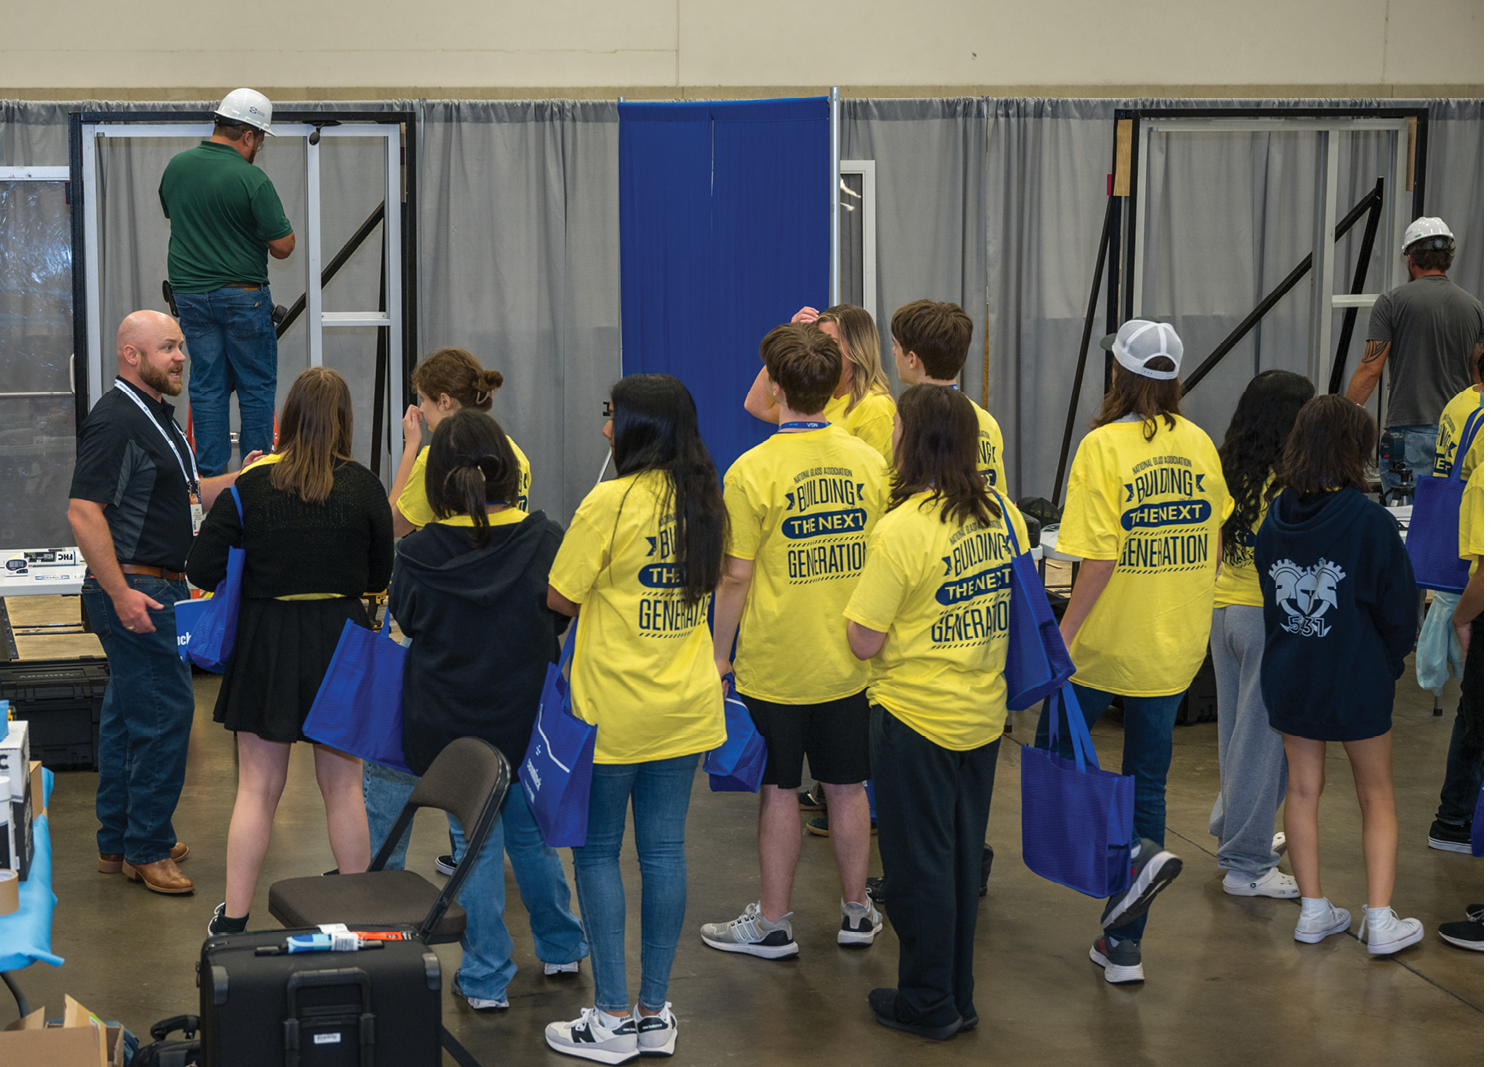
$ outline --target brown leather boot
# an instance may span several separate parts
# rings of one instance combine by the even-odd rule
[[[124,856],[120,854],[108,854],[100,853],[98,867],[99,873],[112,874],[120,873],[123,866]],[[186,858],[190,851],[189,846],[179,841],[174,846],[170,854],[172,860],[179,862]]]
[[[127,862],[122,864],[123,873],[131,881],[143,882],[149,890],[164,894],[185,894],[193,892],[194,887],[192,882],[182,874],[172,858],[168,857],[153,863],[133,866]]]

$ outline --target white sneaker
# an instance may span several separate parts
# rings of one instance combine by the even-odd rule
[[[1305,904],[1294,931],[1294,939],[1299,942],[1313,944],[1320,942],[1329,936],[1347,931],[1351,923],[1351,915],[1347,909],[1333,907],[1330,902],[1327,910],[1309,917]]]
[[[506,1011],[511,1006],[505,994],[496,999],[491,999],[466,995],[454,981],[451,987],[452,993],[465,999],[471,1008],[475,1011],[487,1013]]]
[[[593,1007],[584,1008],[579,1019],[548,1024],[545,1031],[547,1044],[558,1052],[607,1064],[621,1064],[639,1056],[637,1025],[631,1016],[622,1018],[615,1029],[607,1027],[601,1020],[602,1013]]]
[[[668,1001],[657,1015],[643,1015],[635,1005],[633,1018],[637,1031],[637,1047],[640,1056],[651,1057],[673,1056],[678,1033],[678,1021],[671,1011],[672,1004]]]
[[[1287,845],[1285,832],[1279,831],[1273,835],[1271,851],[1279,857],[1285,853]]]
[[[543,966],[543,972],[546,977],[551,976],[567,974],[575,974],[579,973],[579,960],[567,963],[552,963],[546,962]]]
[[[1370,955],[1390,955],[1422,940],[1424,932],[1421,922],[1415,918],[1402,919],[1391,909],[1385,907],[1381,916],[1371,919],[1370,909],[1366,904],[1363,908],[1365,915],[1357,936],[1362,941],[1366,941],[1366,930],[1368,931],[1367,948]]]
[[[1253,880],[1236,872],[1227,873],[1223,881],[1223,889],[1227,894],[1239,896],[1255,896],[1282,899],[1293,899],[1301,897],[1300,890],[1293,876],[1282,873],[1278,868],[1273,868],[1264,875]]]
[[[869,946],[882,928],[882,917],[868,897],[866,904],[841,902],[842,923],[837,936],[838,943],[844,946]]]
[[[763,958],[776,959],[799,954],[799,947],[793,938],[791,919],[793,912],[788,912],[775,922],[769,922],[762,913],[759,901],[747,905],[741,916],[728,922],[703,924],[700,930],[702,941],[708,946],[722,951],[755,955]]]

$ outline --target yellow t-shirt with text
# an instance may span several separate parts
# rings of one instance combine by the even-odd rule
[[[1223,552],[1223,565],[1215,582],[1213,607],[1220,608],[1235,605],[1263,607],[1264,601],[1254,560],[1254,550],[1258,533],[1268,510],[1269,501],[1263,501],[1243,545],[1235,546],[1234,552],[1226,545]],[[1267,474],[1266,485],[1270,486],[1274,476],[1274,471]]]
[[[1005,670],[1008,639],[1013,558],[1029,551],[1025,523],[1015,520],[1016,509],[1003,495],[999,503],[1014,517],[1015,545],[1000,517],[984,528],[975,522],[959,525],[939,519],[944,503],[927,492],[914,495],[886,515],[871,534],[864,573],[843,614],[848,619],[887,635],[882,648],[872,659],[868,697],[925,738],[946,749],[968,752],[1000,738],[1007,715]]]
[[[993,415],[973,399],[967,396],[975,410],[979,426],[979,449],[978,468],[988,487],[992,487],[1005,497],[1008,491],[1003,459],[1004,443],[1000,428]]]
[[[727,554],[755,564],[740,626],[734,668],[738,690],[749,696],[781,704],[816,704],[847,697],[867,687],[867,666],[850,652],[841,615],[863,570],[868,535],[884,512],[889,492],[887,466],[873,446],[835,425],[823,429],[778,433],[741,456],[725,475],[725,499],[731,523]]]
[[[1073,682],[1105,692],[1133,696],[1163,696],[1184,692],[1195,676],[1207,651],[1214,597],[1217,540],[1220,526],[1233,509],[1214,444],[1201,429],[1179,416],[1172,431],[1160,418],[1152,441],[1146,441],[1141,420],[1131,417],[1096,428],[1082,440],[1076,452],[1056,546],[1058,551],[1086,559],[1116,561],[1114,572],[1077,634],[1070,652],[1077,669]]]
[[[854,408],[847,412],[848,396],[834,397],[825,405],[824,414],[827,421],[839,426],[876,449],[890,470],[893,463],[892,442],[896,404],[889,395],[868,392]]]
[[[427,462],[429,446],[423,446],[419,452],[407,481],[397,501],[398,509],[410,523],[419,528],[435,520],[436,516],[429,503],[425,487]],[[520,474],[518,499],[508,502],[518,511],[526,514],[531,485],[530,464],[527,457],[512,438],[507,437],[519,466]]]
[[[689,607],[680,596],[673,511],[659,507],[669,488],[667,473],[648,470],[597,485],[581,502],[564,537],[548,580],[561,595],[581,605],[570,681],[574,714],[598,726],[595,762],[615,764],[662,760],[711,750],[725,741],[724,703],[707,621],[710,596]]]
[[[1452,466],[1466,425],[1470,417],[1482,407],[1483,393],[1471,387],[1455,395],[1444,408],[1439,419],[1436,458],[1432,473],[1435,477],[1446,477],[1452,474]],[[1483,447],[1483,430],[1481,426],[1475,435],[1467,453],[1459,477],[1466,479],[1482,461]]]
[[[1483,556],[1484,498],[1484,465],[1480,463],[1468,480],[1463,492],[1460,508],[1459,537],[1459,558],[1470,560]]]

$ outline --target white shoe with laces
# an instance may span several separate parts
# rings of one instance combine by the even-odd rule
[[[1415,918],[1401,919],[1390,907],[1370,909],[1366,904],[1363,908],[1365,915],[1357,936],[1359,940],[1366,941],[1368,953],[1372,955],[1388,955],[1402,950],[1422,940],[1424,932],[1421,922]]]
[[[1293,876],[1282,873],[1277,866],[1258,878],[1253,879],[1232,871],[1224,876],[1223,887],[1225,893],[1237,896],[1253,896],[1283,899],[1295,899],[1300,897],[1300,890]]]
[[[614,1028],[605,1024],[603,1013],[593,1007],[586,1007],[578,1019],[552,1023],[546,1027],[545,1036],[548,1045],[560,1053],[607,1064],[621,1064],[639,1056],[637,1025],[631,1015],[621,1018],[607,1017],[607,1021],[617,1023]]]
[[[656,1015],[642,1014],[638,1006],[634,1007],[633,1019],[637,1032],[637,1046],[639,1055],[646,1057],[662,1057],[674,1055],[678,1032],[678,1021],[671,1011],[672,1003],[666,1001],[661,1011]]]
[[[1299,942],[1311,944],[1319,943],[1328,937],[1346,931],[1352,923],[1349,910],[1335,907],[1325,898],[1320,898],[1321,904],[1309,898],[1303,898],[1302,910],[1294,932],[1294,939]]]

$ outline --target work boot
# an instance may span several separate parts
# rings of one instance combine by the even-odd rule
[[[194,888],[193,883],[182,874],[175,861],[169,857],[155,862],[136,866],[124,861],[122,871],[129,880],[144,883],[149,890],[170,895],[192,893]]]
[[[100,853],[98,867],[99,873],[116,874],[121,872],[123,866],[124,858],[123,854],[108,854]],[[189,846],[179,841],[173,847],[169,857],[174,861],[179,862],[186,858],[190,851]]]

